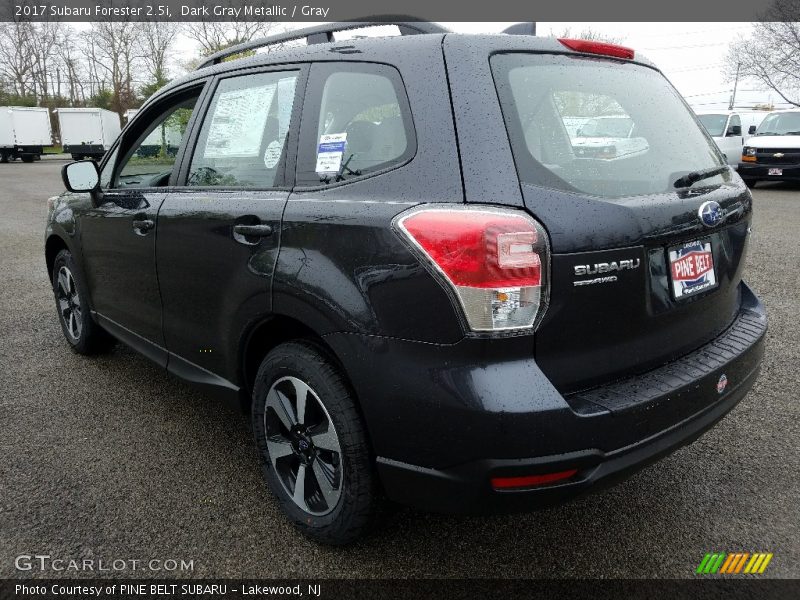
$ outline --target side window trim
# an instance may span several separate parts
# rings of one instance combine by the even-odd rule
[[[204,92],[203,103],[200,110],[196,110],[193,116],[194,125],[184,147],[180,166],[173,175],[176,179],[170,186],[185,191],[262,191],[291,190],[294,185],[294,176],[298,144],[300,120],[308,81],[309,63],[291,63],[293,64],[268,65],[228,71],[215,75],[208,83]],[[206,186],[186,186],[192,159],[196,151],[202,127],[221,81],[229,78],[269,72],[285,72],[294,71],[298,73],[295,88],[295,99],[290,120],[287,142],[287,154],[281,176],[283,185],[270,187]]]
[[[402,75],[396,67],[388,63],[355,61],[327,61],[314,63],[311,68],[300,126],[300,137],[298,147],[294,189],[304,191],[326,190],[369,179],[405,166],[414,159],[417,153],[417,136],[410,102]],[[316,160],[318,122],[324,91],[325,83],[331,74],[354,69],[387,77],[393,85],[400,107],[406,132],[408,147],[402,159],[383,168],[337,182],[313,184],[301,183],[302,166],[313,164]]]
[[[194,132],[194,126],[197,121],[198,111],[205,99],[210,79],[206,78],[191,81],[170,92],[168,96],[157,99],[155,103],[146,105],[143,110],[138,113],[131,122],[126,125],[114,144],[105,155],[99,166],[101,173],[112,159],[115,163],[112,168],[111,182],[115,181],[122,162],[127,156],[132,144],[138,139],[138,135],[131,141],[132,132],[137,130],[130,127],[137,119],[143,123],[147,121],[146,117],[154,107],[170,105],[181,95],[193,89],[201,90],[194,110],[187,126],[186,133],[177,154],[167,187],[137,187],[136,190],[141,192],[167,189],[174,186],[174,181],[181,165],[190,138]],[[116,188],[108,187],[107,191],[117,191],[125,188]],[[125,154],[120,154],[119,150],[124,150]]]

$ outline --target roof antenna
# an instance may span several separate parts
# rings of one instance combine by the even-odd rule
[[[502,31],[502,33],[514,35],[525,35],[536,36],[536,22],[525,22],[523,23],[518,23],[511,26]]]

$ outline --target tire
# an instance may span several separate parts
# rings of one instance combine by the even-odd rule
[[[113,338],[98,325],[94,321],[91,316],[87,301],[88,293],[85,286],[79,276],[70,252],[62,249],[57,255],[54,261],[52,280],[52,284],[56,307],[63,334],[72,349],[79,354],[88,355],[101,353],[109,350],[114,344]]]
[[[34,156],[31,154],[22,154],[21,157],[22,162],[26,163],[30,163],[34,162]]]
[[[0,163],[5,164],[9,162],[9,155],[4,153],[3,153],[1,154],[0,155]]]
[[[254,435],[266,481],[284,513],[298,530],[315,541],[331,545],[349,544],[365,534],[374,523],[380,502],[377,481],[365,429],[353,395],[339,372],[311,342],[297,341],[282,344],[270,352],[263,361],[256,377],[251,410]],[[305,396],[305,410],[302,418],[297,418],[297,398]],[[303,472],[304,494],[294,493],[301,468]],[[281,418],[276,410],[288,405]]]
[[[755,188],[758,180],[746,178],[742,178],[747,187],[751,189]]]
[[[78,161],[83,160],[83,155],[79,154],[72,154],[71,156],[74,161]]]

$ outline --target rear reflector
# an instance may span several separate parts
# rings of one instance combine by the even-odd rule
[[[577,39],[559,38],[558,41],[563,45],[577,52],[595,54],[608,56],[625,59],[633,59],[635,54],[634,50],[630,48],[608,43],[581,39]]]
[[[566,471],[544,474],[514,477],[495,477],[491,478],[492,487],[496,490],[503,489],[528,488],[555,482],[571,478],[577,473],[577,469],[572,469]]]

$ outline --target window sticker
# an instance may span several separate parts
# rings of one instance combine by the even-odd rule
[[[276,84],[228,91],[219,95],[209,131],[203,158],[215,158],[252,157],[258,155],[261,144],[261,138],[272,101],[275,94]]]
[[[267,169],[271,169],[275,168],[279,161],[282,153],[282,144],[276,140],[269,143],[264,154],[264,164]]]
[[[346,144],[347,133],[338,133],[336,134],[325,134],[321,136],[318,147],[316,167],[315,169],[316,173],[321,175],[338,173],[341,166],[343,156]]]

